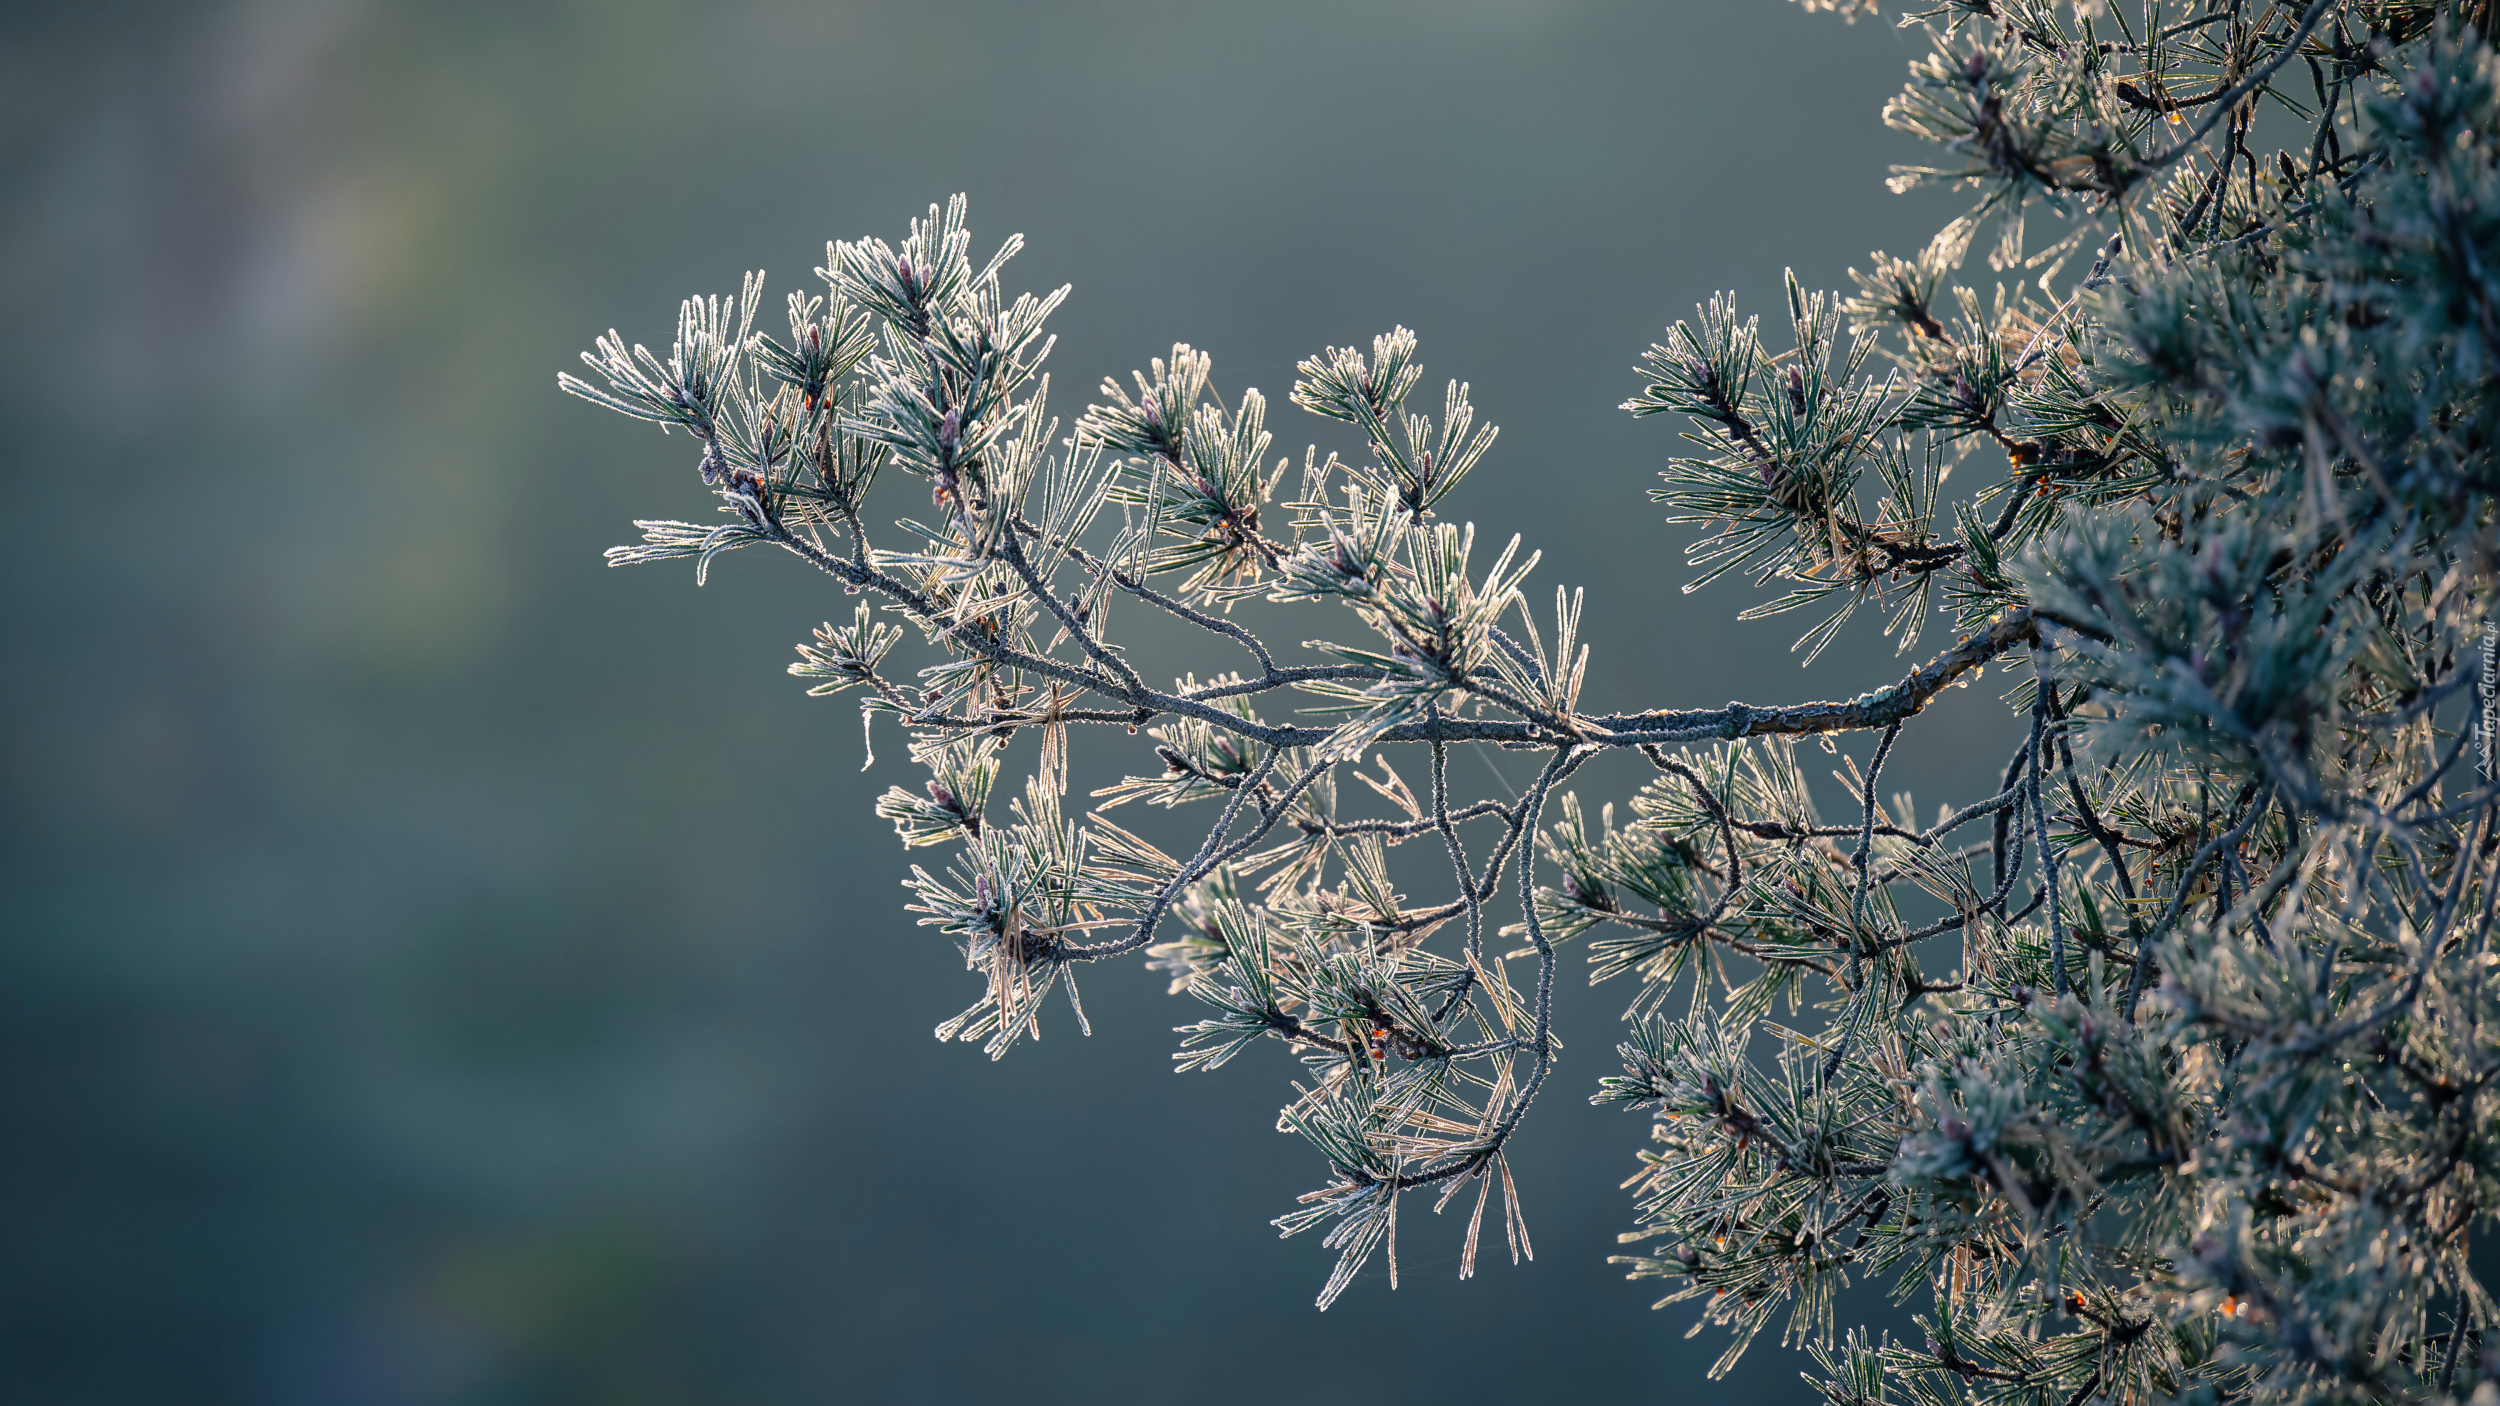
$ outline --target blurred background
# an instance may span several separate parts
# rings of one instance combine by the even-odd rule
[[[1447,512],[1549,549],[1537,581],[1587,585],[1596,708],[1855,694],[1901,669],[1869,627],[1801,675],[1794,617],[1740,627],[1741,584],[1681,597],[1683,538],[1645,498],[1678,427],[1621,414],[1638,352],[1717,288],[1776,322],[1781,267],[1828,288],[1876,246],[1911,252],[1950,209],[1883,193],[1886,165],[1920,153],[1877,120],[1914,40],[1770,1],[1358,0],[1180,3],[219,0],[13,5],[0,39],[0,416],[6,420],[0,759],[0,1392],[11,1403],[1350,1402],[1651,1399],[1694,1391],[1725,1340],[1609,1266],[1645,1122],[1587,1106],[1628,990],[1564,985],[1564,1062],[1513,1154],[1538,1258],[1455,1283],[1458,1224],[1411,1218],[1394,1295],[1378,1266],[1329,1314],[1310,1307],[1331,1256],[1266,1224],[1325,1175],[1315,1154],[1271,1127],[1294,1066],[1276,1049],[1184,1081],[1166,1071],[1183,1005],[1134,964],[1089,974],[1090,1040],[1058,1013],[1002,1065],[928,1034],[974,995],[957,955],[902,913],[905,856],[870,802],[906,772],[897,736],[865,775],[852,704],[807,699],[783,671],[792,643],[849,603],[788,559],[728,557],[699,592],[685,568],[604,569],[630,518],[706,515],[686,446],[557,393],[554,377],[602,330],[665,346],[678,298],[769,270],[768,321],[835,237],[896,237],[928,203],[969,191],[978,253],[1024,231],[1011,289],[1075,284],[1052,360],[1060,414],[1179,339],[1212,350],[1219,386],[1265,388],[1282,452],[1333,429],[1282,404],[1297,358],[1405,323],[1419,330],[1427,378],[1464,377],[1503,440]],[[1904,739],[1888,780],[1935,802],[1984,794],[2016,735],[1992,686],[1955,692]],[[1765,1339],[1721,1389],[1751,1401],[1804,1400],[1803,1357]],[[1591,768],[1577,789],[1619,799],[1638,776]]]

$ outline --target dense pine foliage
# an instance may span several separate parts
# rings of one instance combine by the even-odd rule
[[[1832,1403],[2500,1398],[2500,1314],[2467,1253],[2500,1198],[2500,1127],[2481,1101],[2500,1068],[2490,701],[2500,360],[2500,77],[2490,4],[1960,1],[1912,17],[1934,43],[1884,117],[1941,153],[1894,182],[1975,191],[1975,203],[1912,257],[1875,256],[1847,296],[1789,287],[1776,332],[1718,298],[1648,351],[1629,410],[1689,426],[1656,494],[1688,532],[1696,586],[1727,575],[1768,592],[1749,614],[1805,611],[1808,658],[1860,618],[1926,661],[1848,700],[1587,714],[1577,594],[1530,592],[1535,552],[1477,541],[1463,486],[1500,462],[1457,380],[1431,405],[1407,330],[1302,362],[1292,405],[1338,425],[1345,452],[1278,456],[1259,393],[1219,394],[1208,354],[1180,345],[1063,425],[1046,413],[1049,297],[1004,291],[1013,242],[977,263],[961,198],[887,242],[830,244],[819,293],[789,296],[786,333],[756,331],[762,288],[687,303],[666,356],[604,337],[569,391],[691,437],[719,518],[646,523],[618,564],[777,546],[863,598],[798,649],[813,693],[858,692],[869,735],[899,727],[929,778],[878,803],[907,844],[943,854],[913,871],[909,909],[963,954],[978,995],[937,1032],[1004,1053],[1093,962],[1141,957],[1199,1006],[1175,1059],[1194,1072],[1275,1041],[1299,1063],[1280,1123],[1320,1154],[1325,1181],[1275,1224],[1337,1251],[1322,1308],[1377,1258],[1394,1278],[1401,1214],[1457,1204],[1468,1275],[1492,1204],[1513,1256],[1529,1245],[1504,1153],[1554,1069],[1553,993],[1573,945],[1631,992],[1621,1064],[1594,1096],[1649,1115],[1627,1263],[1732,1332],[1724,1366],[1773,1323],[1810,1352]],[[1994,794],[1920,811],[1885,761],[1939,690],[1985,680],[2029,721]],[[1175,680],[1117,640],[1130,611],[1169,616],[1237,651],[1237,671]],[[1069,796],[1069,727],[1141,729],[1138,771]],[[1844,815],[1817,810],[1801,739],[1873,736]],[[1493,746],[1540,759],[1524,795],[1459,795],[1451,751]],[[1835,1313],[1838,1290],[1871,1279],[1917,1310],[1915,1339],[1869,1334]],[[1655,777],[1617,805],[1586,805],[1564,782],[1605,751],[1644,756]],[[1213,811],[1192,851],[1173,854],[1111,816],[1130,804]],[[1233,618],[1254,599],[1327,622],[1295,656]],[[1444,861],[1440,895],[1401,893],[1418,851]],[[1980,248],[1994,284],[1963,287]]]

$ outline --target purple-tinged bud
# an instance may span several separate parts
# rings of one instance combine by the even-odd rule
[[[1787,389],[1792,410],[1795,416],[1801,419],[1807,415],[1807,403],[1805,385],[1800,369],[1793,365],[1787,369]]]
[[[770,527],[773,519],[769,489],[765,479],[752,469],[736,468],[728,471],[726,485],[722,490],[732,506],[755,527]]]
[[[942,454],[951,459],[960,447],[961,425],[961,409],[957,407],[948,410],[937,427],[937,443]]]
[[[907,296],[917,299],[919,290],[916,282],[914,270],[907,257],[898,257],[896,265],[897,276]]]

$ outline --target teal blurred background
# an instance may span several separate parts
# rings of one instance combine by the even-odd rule
[[[856,714],[782,676],[792,642],[848,604],[792,561],[730,557],[700,592],[683,568],[604,569],[630,518],[704,514],[686,447],[557,393],[554,378],[603,329],[664,345],[677,298],[769,269],[772,310],[836,237],[895,236],[927,203],[969,191],[979,251],[1025,232],[1011,287],[1075,286],[1053,358],[1059,411],[1181,339],[1212,350],[1220,386],[1265,388],[1283,449],[1326,434],[1281,404],[1296,358],[1406,323],[1431,377],[1467,378],[1502,443],[1448,511],[1549,549],[1538,579],[1589,586],[1594,707],[1849,695],[1899,671],[1883,642],[1859,638],[1800,675],[1792,619],[1738,627],[1743,587],[1679,596],[1681,543],[1645,496],[1676,427],[1620,414],[1637,353],[1714,288],[1773,313],[1782,266],[1829,287],[1871,248],[1914,249],[1948,211],[1883,194],[1885,166],[1918,153],[1877,121],[1914,41],[1765,0],[1336,0],[1332,3],[382,3],[300,0],[157,4],[14,5],[0,47],[6,667],[0,692],[0,1398],[19,1403],[1261,1402],[1804,1399],[1799,1357],[1765,1340],[1722,1389],[1699,1379],[1724,1342],[1609,1266],[1644,1123],[1587,1107],[1627,991],[1564,986],[1565,1061],[1514,1155],[1539,1258],[1456,1284],[1457,1224],[1410,1220],[1397,1294],[1376,1269],[1327,1315],[1310,1308],[1329,1257],[1266,1226],[1324,1172],[1271,1124],[1293,1066],[1277,1051],[1183,1081],[1164,1071],[1183,1007],[1138,966],[1091,974],[1089,1041],[1053,1012],[1045,1040],[998,1065],[928,1035],[973,994],[957,956],[902,913],[905,856],[869,805],[902,771],[899,744],[862,775]],[[1935,801],[1981,793],[2015,735],[1988,687],[1906,733],[1890,778]],[[1617,798],[1638,778],[1593,767],[1579,790]]]

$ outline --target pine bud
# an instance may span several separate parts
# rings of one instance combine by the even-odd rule
[[[723,493],[733,507],[752,524],[760,528],[770,527],[773,519],[769,489],[763,477],[751,469],[737,468],[729,471]]]

